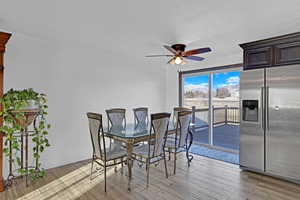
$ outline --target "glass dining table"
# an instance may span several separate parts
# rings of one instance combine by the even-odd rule
[[[133,149],[135,145],[136,144],[141,142],[148,141],[150,136],[150,130],[151,128],[150,123],[141,123],[137,124],[126,124],[126,126],[118,126],[104,127],[103,131],[106,136],[115,140],[121,141],[122,142],[126,145],[127,155],[128,177],[128,190],[131,191],[130,187],[132,176],[133,159],[132,156]],[[187,153],[186,155],[189,162],[193,159],[193,156],[188,153],[193,141],[193,136],[192,131],[189,131],[189,137],[187,141],[189,141],[187,145]],[[176,124],[175,126],[173,122],[170,122],[168,128],[168,135],[171,135],[176,133]],[[195,125],[191,123],[190,126],[190,130]],[[151,132],[151,137],[155,137],[156,136],[152,133]]]

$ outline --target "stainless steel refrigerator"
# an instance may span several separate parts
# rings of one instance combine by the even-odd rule
[[[300,65],[289,65],[291,66],[276,67],[243,71],[240,76],[241,115],[240,138],[240,168],[245,169],[252,170],[287,179],[300,184]]]

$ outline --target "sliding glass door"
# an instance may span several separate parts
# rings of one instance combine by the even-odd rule
[[[240,74],[239,70],[231,71],[226,71],[212,71],[200,73],[186,74],[182,76],[182,106],[187,107],[193,110],[193,121],[196,125],[194,132],[194,142],[196,143],[208,145],[218,148],[227,149],[233,151],[239,151],[239,78]]]
[[[197,127],[197,131],[200,133],[201,131],[201,134],[197,134],[195,140],[202,143],[207,144],[209,144],[209,109],[210,101],[209,103],[210,87],[209,89],[210,75],[208,74],[203,74],[205,75],[190,76],[186,77],[183,79],[184,85],[183,106],[191,109],[196,108],[200,111],[194,113],[193,118],[195,124],[196,122],[198,129]]]
[[[231,71],[233,72],[228,72],[212,73],[212,104],[213,134],[213,145],[216,146],[235,150],[239,149],[239,90],[239,83],[240,71]]]

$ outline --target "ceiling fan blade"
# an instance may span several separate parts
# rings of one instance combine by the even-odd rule
[[[184,58],[197,61],[201,61],[205,59],[206,58],[195,56],[184,56]]]
[[[212,50],[208,47],[204,48],[202,48],[190,50],[183,52],[184,57],[185,56],[189,56],[197,54],[206,53],[211,51]]]
[[[176,50],[169,46],[165,45],[162,46],[167,49],[167,50],[171,52],[175,55],[176,54]]]
[[[175,55],[146,55],[148,56],[144,56],[147,57],[173,57]]]

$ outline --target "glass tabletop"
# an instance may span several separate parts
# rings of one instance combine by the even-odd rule
[[[150,125],[148,124],[143,123],[141,124],[126,124],[126,126],[111,126],[110,128],[106,127],[104,129],[105,134],[107,135],[116,136],[124,138],[134,138],[139,137],[146,136],[150,134]]]
[[[104,133],[109,136],[115,136],[125,138],[136,138],[145,136],[150,135],[150,123],[140,123],[138,124],[126,124],[126,126],[113,126],[109,128],[108,127],[104,127]],[[168,128],[169,132],[170,131],[175,129],[175,126],[173,122],[170,122]],[[189,126],[193,126],[192,122]]]

